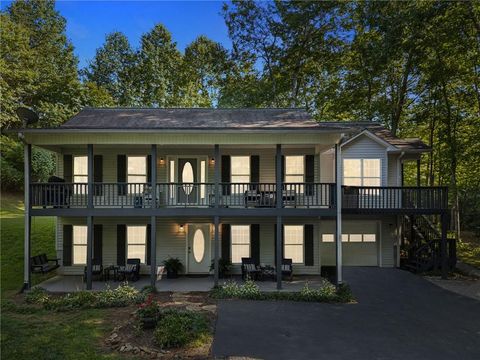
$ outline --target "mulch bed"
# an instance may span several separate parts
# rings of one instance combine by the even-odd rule
[[[153,358],[170,359],[206,359],[210,358],[210,353],[211,343],[207,343],[202,346],[194,348],[163,349],[154,344],[153,329],[142,330],[135,315],[136,306],[116,309],[113,322],[114,328],[112,332],[106,338],[103,345],[105,348],[138,358],[155,359]],[[210,324],[212,336],[212,341],[216,317],[216,304],[215,300],[210,298],[208,293],[197,292],[187,293],[179,293],[163,292],[154,294],[154,300],[159,302],[162,308],[174,308],[201,312],[205,314]]]

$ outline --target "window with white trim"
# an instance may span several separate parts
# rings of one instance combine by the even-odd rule
[[[250,225],[231,225],[231,260],[233,264],[237,264],[241,263],[242,257],[250,257]]]
[[[356,234],[342,234],[342,242],[346,242],[359,243],[363,242],[368,243],[368,242],[372,243],[376,242],[376,234],[374,233],[367,233],[363,234],[359,233],[354,233]],[[335,240],[334,234],[322,234],[322,242],[328,242],[333,243]]]
[[[87,226],[78,226],[74,225],[73,228],[73,241],[72,245],[73,255],[73,265],[85,265],[87,261]]]
[[[139,193],[143,192],[144,185],[143,184],[147,182],[147,156],[127,156],[127,183],[134,183],[128,186],[129,193]],[[140,183],[140,185],[135,185],[135,183]]]
[[[88,156],[73,156],[73,183],[88,183]],[[87,194],[87,186],[74,186],[74,194]]]
[[[231,156],[231,183],[250,183],[250,156]],[[232,193],[242,193],[249,188],[239,185],[233,185],[231,188]]]
[[[381,186],[381,159],[343,159],[343,185],[356,186]]]
[[[284,258],[291,258],[293,263],[304,263],[304,225],[284,225]]]
[[[285,156],[285,183],[303,183],[305,176],[305,159],[303,155],[298,156]]]
[[[139,258],[141,263],[145,263],[146,255],[146,250],[147,226],[138,226],[127,226],[127,259],[135,258]]]

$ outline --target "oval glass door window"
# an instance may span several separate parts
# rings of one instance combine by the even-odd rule
[[[194,182],[194,174],[192,165],[190,162],[186,162],[182,170],[182,182],[185,183],[191,183],[189,184],[185,184],[183,185],[183,189],[186,195],[188,195],[192,192],[193,188],[193,186],[194,185],[190,184]]]
[[[202,230],[201,229],[197,229],[194,234],[193,241],[193,255],[196,262],[199,263],[203,260],[205,252],[205,238]]]

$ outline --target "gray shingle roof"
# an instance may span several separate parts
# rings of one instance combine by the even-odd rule
[[[188,109],[182,108],[169,109],[149,108],[85,108],[67,122],[61,128],[120,129],[233,129],[246,128],[251,129],[274,128],[318,128],[318,124],[306,111],[299,109],[214,109],[192,108]]]
[[[372,122],[317,122],[303,109],[288,108],[236,109],[175,108],[168,109],[160,108],[86,108],[59,127],[63,129],[116,129],[135,130],[140,129],[165,130],[169,129],[188,130],[231,130],[248,129],[252,130],[273,129],[344,131],[353,135],[366,129],[393,146],[401,150],[420,150],[429,151],[429,147],[419,139],[401,139],[392,135],[390,131],[380,124]]]

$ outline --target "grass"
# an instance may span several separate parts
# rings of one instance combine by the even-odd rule
[[[2,298],[8,297],[20,290],[23,284],[23,262],[24,240],[24,209],[21,195],[17,194],[2,194],[1,198],[0,221],[1,255],[1,288]],[[31,247],[32,256],[41,253],[45,253],[50,257],[56,257],[55,248],[55,240],[54,217],[36,217],[32,219]],[[31,283],[36,284],[53,275],[41,275],[33,274]]]
[[[474,234],[467,232],[462,232],[462,239],[457,245],[457,253],[458,259],[467,264],[471,265],[480,269],[480,238]]]
[[[21,195],[13,194],[2,194],[1,199],[0,219],[1,253],[1,297],[2,301],[1,322],[1,353],[3,359],[123,359],[124,357],[102,350],[101,342],[105,336],[114,327],[110,319],[115,319],[115,309],[92,309],[58,313],[24,305],[17,305],[9,299],[19,301],[14,296],[21,288],[23,284],[23,248],[24,222],[23,205]],[[37,217],[32,220],[32,254],[46,253],[49,257],[55,257],[54,217]],[[55,274],[48,275],[32,275],[32,282],[36,284]]]

